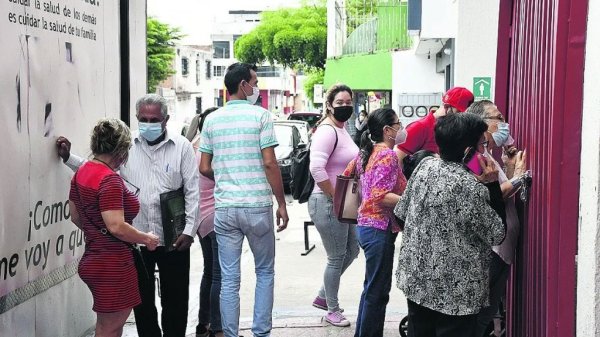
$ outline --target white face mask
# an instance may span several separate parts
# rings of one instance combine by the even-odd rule
[[[244,90],[244,94],[246,95],[246,100],[252,104],[255,104],[258,99],[260,92],[259,88],[257,87],[252,86],[253,91],[251,95],[247,95],[245,91]]]

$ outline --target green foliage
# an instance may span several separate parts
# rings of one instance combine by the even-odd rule
[[[175,41],[181,39],[184,35],[180,33],[179,29],[170,26],[157,20],[156,18],[150,17],[147,20],[147,82],[148,92],[152,93],[156,91],[156,86],[162,81],[166,79],[175,72],[172,65],[175,57]]]
[[[317,84],[322,84],[324,81],[324,70],[322,69],[317,69],[313,71],[312,71],[307,74],[308,75],[304,83],[304,89],[307,97],[312,103],[314,100],[314,85]]]
[[[235,57],[242,62],[253,63],[261,63],[267,61],[272,64],[278,63],[286,67],[310,69],[314,68],[323,69],[326,61],[327,24],[325,1],[317,0],[310,2],[305,2],[303,7],[290,9],[281,9],[274,11],[269,11],[261,13],[261,22],[254,30],[238,39],[235,44],[234,49]]]

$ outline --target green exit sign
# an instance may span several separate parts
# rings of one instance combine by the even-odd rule
[[[473,93],[475,97],[475,100],[491,100],[491,93],[492,77],[473,77]]]

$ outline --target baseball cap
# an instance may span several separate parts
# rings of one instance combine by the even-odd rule
[[[469,106],[474,102],[474,96],[472,92],[467,89],[463,87],[454,87],[446,92],[442,99],[442,102],[451,106],[457,109],[461,112],[466,111]]]

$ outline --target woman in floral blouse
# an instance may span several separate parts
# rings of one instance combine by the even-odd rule
[[[394,211],[396,216],[405,223],[397,273],[398,286],[405,294],[408,300],[409,322],[409,335],[415,337],[426,337],[472,336],[477,323],[477,313],[488,304],[488,275],[492,246],[501,243],[505,234],[505,228],[501,219],[504,214],[504,210],[497,169],[491,161],[480,155],[485,152],[486,141],[483,135],[488,126],[480,117],[470,113],[449,114],[439,119],[435,127],[435,138],[440,150],[440,158],[429,157],[424,159],[415,170],[400,201]],[[476,155],[483,172],[479,177],[467,169],[465,164]]]
[[[364,285],[359,307],[355,336],[382,336],[386,311],[392,280],[392,273],[395,241],[401,228],[393,216],[393,208],[397,203],[406,185],[406,180],[403,174],[393,147],[406,139],[406,133],[401,124],[395,111],[391,109],[378,109],[369,115],[366,128],[361,137],[360,153],[349,164],[343,175],[349,176],[355,173],[360,176],[362,196],[362,201],[358,211],[358,223],[356,229],[359,245],[363,249],[366,260],[366,269]]]

